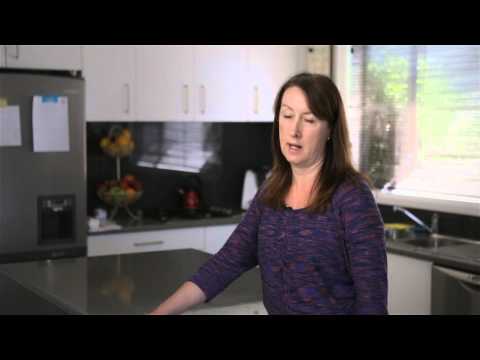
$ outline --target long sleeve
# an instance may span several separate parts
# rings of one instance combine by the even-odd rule
[[[242,274],[258,264],[257,253],[257,235],[261,212],[257,199],[258,193],[257,193],[239,225],[235,229],[219,252],[207,261],[190,279],[190,280],[202,289],[206,295],[206,303],[211,300]]]
[[[388,286],[386,247],[384,239],[384,224],[372,193],[366,184],[364,182],[359,186],[348,185],[339,197],[339,206],[345,233],[345,246],[356,295],[356,300],[354,314],[388,314],[387,306]]]

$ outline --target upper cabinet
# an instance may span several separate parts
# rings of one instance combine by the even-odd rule
[[[298,46],[274,45],[248,46],[247,77],[247,91],[248,103],[246,107],[247,111],[247,119],[254,121],[261,121],[272,122],[274,118],[274,102],[278,91],[285,81],[299,70],[298,61]]]
[[[195,91],[197,95],[196,108],[196,119],[203,121],[246,121],[246,105],[247,101],[246,86],[245,80],[247,71],[247,46],[221,45],[213,46],[194,46],[194,63]]]
[[[273,121],[273,104],[275,96],[283,82],[298,70],[298,46],[277,45],[273,46],[231,45],[144,45],[128,46],[115,47],[103,46],[101,50],[96,47],[85,46],[85,67],[84,72],[87,85],[87,120],[112,121],[126,120],[152,121]],[[126,109],[132,110],[127,116]]]
[[[84,76],[86,80],[86,119],[89,121],[132,121],[136,119],[136,113],[134,97],[136,93],[135,84],[135,51],[134,46],[122,45],[88,45],[83,48],[84,58]]]
[[[246,97],[244,89],[246,68],[246,49],[241,46],[176,46],[149,45],[136,47],[137,64],[136,68],[137,80],[137,94],[138,120],[143,121],[243,121],[245,117],[245,101]]]
[[[136,74],[137,86],[136,99],[138,111],[138,119],[142,121],[156,121],[160,120],[173,121],[180,121],[193,120],[195,116],[193,73],[193,47],[180,45],[137,45],[136,50]]]
[[[4,66],[11,68],[44,69],[45,70],[66,70],[77,71],[82,70],[83,66],[82,61],[82,47],[79,45],[4,45]]]

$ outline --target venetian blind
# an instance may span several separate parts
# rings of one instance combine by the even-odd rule
[[[413,193],[429,194],[433,197],[456,195],[480,200],[480,46],[381,45],[352,47],[351,87],[349,113],[352,122],[358,125],[358,134],[359,169],[370,175],[375,187]]]

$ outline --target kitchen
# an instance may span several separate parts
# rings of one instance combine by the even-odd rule
[[[52,162],[47,154],[32,153],[32,136],[27,117],[22,115],[22,140],[27,154],[19,155],[19,145],[0,145],[2,184],[14,184],[14,166],[27,156],[38,166],[38,174],[45,177],[45,185],[28,180],[29,169],[23,169],[22,179],[30,188],[45,186],[52,195],[71,194],[76,189],[75,198],[47,199],[37,207],[45,212],[45,224],[65,223],[59,215],[85,214],[85,218],[75,216],[77,224],[68,228],[67,244],[58,244],[59,233],[30,255],[27,246],[19,251],[6,245],[10,234],[25,234],[24,244],[37,236],[37,223],[33,219],[27,226],[17,219],[27,216],[16,198],[2,192],[2,202],[17,210],[15,219],[11,208],[2,207],[1,274],[18,291],[27,289],[49,305],[54,304],[60,312],[98,314],[140,314],[146,312],[190,275],[202,262],[221,248],[239,221],[256,187],[267,175],[271,161],[268,141],[272,119],[272,106],[276,92],[286,78],[302,69],[332,75],[346,101],[353,120],[360,115],[362,88],[358,82],[360,70],[366,68],[372,78],[390,79],[391,70],[383,73],[362,63],[368,54],[362,53],[363,47],[317,45],[307,46],[155,46],[48,46],[0,45],[0,64],[6,76],[0,90],[0,98],[6,98],[4,109],[16,106],[32,110],[31,96],[52,95],[52,90],[85,88],[84,102],[68,92],[70,118],[80,118],[66,136],[70,152],[58,152],[47,144],[51,154],[58,154],[58,168],[67,172],[78,184],[60,184],[51,178],[67,175],[51,168]],[[375,154],[375,144],[391,145],[392,133],[370,128],[369,122],[351,121],[350,127],[356,164],[375,175],[377,180],[375,193],[385,224],[410,224],[403,234],[387,239],[389,274],[389,312],[393,314],[425,314],[458,311],[475,311],[474,306],[465,310],[435,300],[448,297],[444,290],[445,272],[434,270],[438,266],[473,275],[480,272],[477,249],[480,207],[473,188],[466,201],[401,193],[401,183],[392,184],[391,166],[396,162],[398,173],[408,173],[409,162],[395,160],[389,152],[380,153],[384,166],[372,168],[375,158],[364,159]],[[259,274],[256,268],[241,277],[216,299],[195,309],[190,313],[207,314],[264,314]],[[58,89],[42,82],[22,99],[14,89],[19,80],[15,76],[19,69],[47,70],[52,74],[66,70],[71,76],[61,78],[67,84]],[[444,245],[439,242],[406,243],[426,236],[434,213],[438,215],[437,232],[457,243]],[[393,211],[395,205],[407,208],[429,226],[423,227],[400,211]],[[370,105],[361,109],[365,115],[374,110],[373,118],[394,112]],[[408,133],[412,128],[398,120],[394,128]],[[385,99],[401,102],[402,98],[387,91]],[[465,282],[456,282],[453,290],[461,293]],[[416,146],[398,141],[393,147]],[[100,145],[105,138],[116,147]],[[36,206],[29,217],[36,220]],[[40,233],[50,235],[54,229]],[[12,154],[19,157],[14,164]]]

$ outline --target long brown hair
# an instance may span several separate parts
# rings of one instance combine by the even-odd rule
[[[323,75],[307,73],[300,73],[288,79],[278,92],[274,105],[274,122],[272,132],[272,142],[273,164],[271,175],[265,182],[259,197],[260,201],[272,208],[279,209],[284,206],[284,200],[292,183],[292,172],[290,164],[282,154],[279,139],[279,115],[284,92],[289,88],[295,86],[303,90],[307,100],[310,110],[317,118],[328,122],[331,131],[330,138],[325,145],[324,162],[316,178],[313,189],[313,200],[305,211],[312,213],[321,213],[325,212],[337,187],[346,180],[356,183],[363,177],[353,167],[351,161],[351,146],[349,138],[344,107],[340,94],[336,86],[330,78]]]

